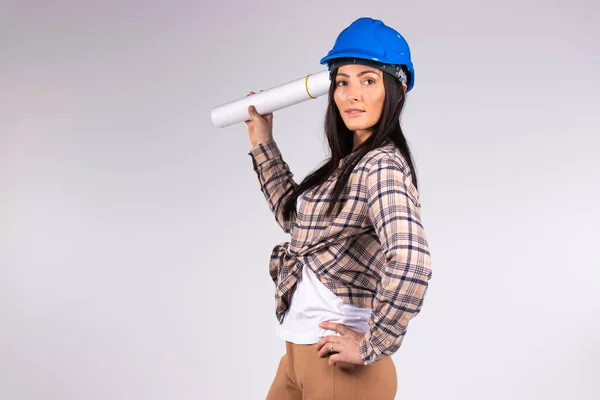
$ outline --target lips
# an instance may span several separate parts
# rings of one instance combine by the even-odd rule
[[[357,116],[362,115],[363,112],[364,114],[364,110],[362,110],[355,108],[350,108],[345,110],[345,113],[350,116]]]

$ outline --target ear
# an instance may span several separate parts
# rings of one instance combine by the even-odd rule
[[[407,84],[405,83],[402,84],[403,88],[405,94],[407,89]]]

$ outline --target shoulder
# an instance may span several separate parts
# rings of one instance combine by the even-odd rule
[[[417,189],[413,182],[412,172],[410,166],[395,144],[392,143],[373,150],[366,154],[360,163],[364,163],[364,170],[363,181],[368,192],[378,197],[382,192],[391,193],[401,193],[411,200],[416,207],[420,207],[419,196]]]
[[[360,169],[367,173],[375,171],[382,168],[390,168],[398,170],[407,176],[411,174],[410,167],[395,144],[391,143],[372,150],[365,155],[357,165]]]

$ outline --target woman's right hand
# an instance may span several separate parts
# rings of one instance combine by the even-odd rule
[[[269,113],[261,116],[256,110],[254,106],[252,105],[247,109],[251,119],[246,121],[245,122],[248,128],[248,133],[252,148],[253,147],[271,140],[273,139],[272,130],[273,113]],[[250,92],[248,96],[256,94],[254,92]]]

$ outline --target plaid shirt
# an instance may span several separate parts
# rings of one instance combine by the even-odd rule
[[[276,287],[275,302],[277,320],[282,323],[296,284],[301,275],[303,265],[308,266],[326,287],[343,300],[355,306],[373,309],[369,321],[370,330],[366,333],[360,345],[360,353],[365,365],[374,363],[398,350],[404,337],[408,323],[420,311],[431,274],[428,244],[420,219],[420,204],[417,191],[412,183],[410,168],[394,144],[390,144],[369,152],[355,167],[342,194],[345,200],[338,215],[324,216],[340,169],[335,172],[325,183],[304,193],[300,208],[293,219],[284,219],[282,211],[285,200],[297,185],[275,142],[271,140],[253,147],[249,153],[263,193],[278,223],[291,237],[290,241],[275,246],[271,255],[269,270]]]

